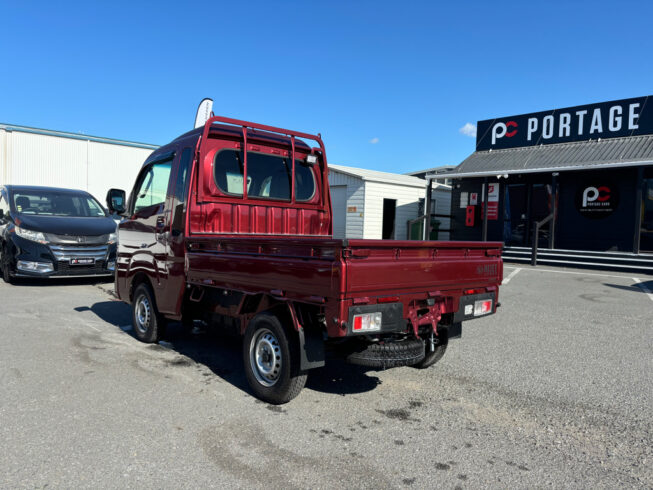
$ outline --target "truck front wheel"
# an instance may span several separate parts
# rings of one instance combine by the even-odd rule
[[[296,337],[288,334],[277,317],[270,314],[263,313],[256,316],[250,323],[245,333],[243,345],[243,354],[246,376],[249,384],[257,397],[272,404],[281,404],[286,403],[296,397],[304,386],[307,376],[299,372],[299,351]]]
[[[158,341],[163,330],[165,320],[158,312],[152,291],[148,284],[142,282],[134,290],[132,305],[133,321],[134,331],[137,338],[142,341],[148,343],[154,343]]]

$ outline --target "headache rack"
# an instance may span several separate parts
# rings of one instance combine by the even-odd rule
[[[317,152],[321,154],[324,163],[326,164],[326,154],[324,144],[320,134],[315,135],[241,120],[219,116],[212,116],[206,122],[196,150],[198,156],[204,154],[203,150],[209,134],[211,127],[214,123],[221,123],[240,127],[242,132],[244,153],[243,172],[247,176],[247,147],[248,129],[266,132],[275,135],[280,135],[289,137],[291,146],[292,177],[291,186],[291,202],[295,203],[295,139],[299,138],[316,141],[320,148],[311,147],[311,156]],[[328,174],[326,165],[323,166],[323,181],[328,183]],[[243,197],[247,198],[247,181],[243,178]]]

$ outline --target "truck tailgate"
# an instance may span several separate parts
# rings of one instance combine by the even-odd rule
[[[501,255],[502,242],[459,242],[364,240],[349,240],[344,252],[346,259],[346,285],[345,289],[347,297],[370,296],[385,294],[389,291],[396,293],[433,293],[443,290],[475,287],[496,286],[500,284],[503,275]]]

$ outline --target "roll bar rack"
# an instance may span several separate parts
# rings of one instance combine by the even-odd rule
[[[222,123],[241,127],[243,139],[243,149],[244,156],[243,169],[244,175],[247,175],[247,129],[253,129],[290,137],[291,143],[292,178],[291,187],[291,202],[295,203],[295,140],[297,137],[314,141],[319,144],[319,149],[325,162],[326,162],[326,154],[324,145],[320,134],[314,135],[310,134],[241,120],[219,116],[212,116],[206,122],[203,129],[202,136],[198,143],[198,156],[203,154],[203,148],[207,140],[211,127],[213,123]],[[243,197],[247,199],[247,179],[243,178]],[[328,178],[326,165],[323,170],[325,183]],[[314,153],[315,148],[311,148],[311,153]]]

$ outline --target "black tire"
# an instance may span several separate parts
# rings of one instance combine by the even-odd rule
[[[9,284],[13,283],[13,278],[11,274],[11,267],[9,263],[9,259],[6,246],[3,246],[1,251],[0,260],[0,270],[4,282]]]
[[[161,337],[163,333],[165,324],[165,319],[159,314],[151,287],[146,283],[141,283],[136,288],[133,295],[132,307],[133,325],[135,336],[144,343],[156,343]]]
[[[448,343],[447,334],[445,329],[442,335],[442,339],[438,339],[439,341],[434,347],[433,351],[430,350],[430,341],[426,338],[426,353],[424,359],[412,366],[418,369],[425,369],[433,365],[442,359],[446,351]]]
[[[276,316],[266,313],[262,313],[253,318],[246,330],[243,342],[243,356],[246,376],[249,384],[255,395],[260,399],[272,404],[283,404],[288,402],[298,395],[306,383],[307,375],[299,371],[299,353],[298,336],[287,331]]]
[[[414,365],[422,360],[425,354],[425,345],[423,340],[419,339],[406,339],[404,340],[385,342],[378,342],[366,344],[362,344],[356,348],[346,356],[347,362],[358,365],[383,369],[393,367]]]

